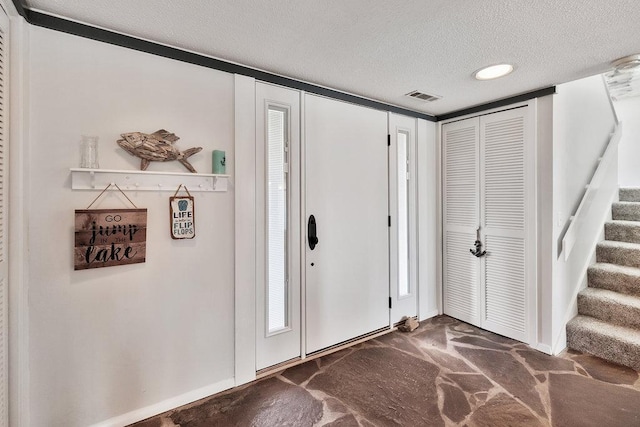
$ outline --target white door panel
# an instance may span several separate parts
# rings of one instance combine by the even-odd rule
[[[518,108],[480,117],[481,206],[482,240],[487,253],[483,260],[483,308],[483,327],[521,341],[528,341],[528,306],[528,285],[526,268],[531,265],[527,248],[527,200],[533,197],[533,192],[527,187],[528,165],[526,161],[527,123],[527,108]],[[532,138],[528,138],[530,146]]]
[[[391,323],[398,323],[403,316],[412,317],[417,315],[417,233],[416,220],[417,216],[416,203],[416,135],[417,119],[390,113],[389,118],[389,135],[390,139],[389,156],[389,179],[390,185],[389,200],[391,220],[390,239],[390,295],[392,303],[391,314]]]
[[[473,245],[480,222],[479,213],[479,170],[478,159],[479,147],[478,124],[477,117],[444,125],[442,129],[443,147],[443,183],[444,187],[443,202],[444,221],[443,228],[443,300],[445,313],[464,321],[477,325],[481,324],[480,307],[480,261],[469,252]]]
[[[445,247],[444,258],[447,265],[443,297],[444,301],[445,313],[454,317],[472,324],[479,325],[480,313],[480,264],[469,252],[470,242],[476,239],[475,232],[460,232],[448,230],[444,238]]]
[[[484,320],[486,327],[494,331],[526,342],[526,296],[525,292],[526,278],[524,273],[523,262],[525,255],[525,243],[523,238],[513,238],[488,235],[486,239],[487,254],[485,264],[485,299]]]
[[[312,251],[306,243],[305,267],[306,271],[306,352],[311,353],[384,327],[389,325],[389,272],[388,261],[389,253],[388,230],[387,115],[383,112],[311,95],[305,95],[305,191],[306,203],[305,222],[311,214],[316,218],[318,243]]]
[[[300,150],[300,92],[293,90],[261,83],[256,83],[256,203],[257,209],[256,258],[257,262],[256,305],[256,369],[258,370],[301,356],[300,279]]]

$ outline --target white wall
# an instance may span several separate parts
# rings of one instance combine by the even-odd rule
[[[198,389],[207,395],[234,384],[234,186],[226,193],[196,193],[197,237],[192,241],[172,241],[166,226],[168,192],[129,194],[137,205],[150,209],[146,264],[73,272],[73,209],[85,208],[97,193],[70,190],[69,168],[78,166],[78,145],[81,133],[100,135],[100,163],[103,168],[138,169],[138,160],[123,152],[115,143],[119,133],[130,131],[152,132],[163,127],[181,136],[178,147],[204,146],[204,151],[191,158],[197,170],[208,173],[211,166],[210,152],[214,149],[227,150],[228,172],[234,177],[234,79],[232,75],[31,26],[28,31],[27,139],[24,149],[26,223],[28,227],[26,270],[29,296],[28,324],[31,425],[87,425],[118,417],[182,395],[197,397]],[[539,180],[540,218],[547,222],[538,231],[546,236],[539,254],[549,257],[540,277],[553,277],[553,285],[539,287],[539,342],[550,349],[563,332],[566,310],[572,304],[574,275],[558,259],[560,238],[611,132],[613,117],[599,76],[558,86],[558,94],[542,103],[538,111],[538,135],[553,131],[537,154],[539,163],[552,160],[547,171],[552,180]],[[420,120],[418,132],[420,318],[437,314],[439,303],[436,283],[437,159],[435,124]],[[97,207],[124,207],[121,198],[111,193]],[[149,170],[183,171],[178,163],[153,163]]]
[[[557,86],[557,93],[554,97],[553,135],[554,141],[554,219],[561,228],[556,230],[556,235],[559,235],[577,208],[597,165],[597,160],[602,154],[614,126],[614,116],[601,75],[597,75]]]
[[[419,292],[419,319],[424,320],[440,313],[440,300],[438,292],[437,273],[437,263],[438,241],[437,235],[438,213],[437,199],[438,167],[440,160],[437,154],[436,123],[418,119],[417,143],[418,215],[418,270]]]
[[[251,215],[235,216],[243,222],[237,230],[234,226],[234,206],[252,207],[252,189],[235,200],[234,140],[253,146],[253,126],[241,130],[238,125],[254,119],[253,80],[36,27],[27,26],[21,51],[25,54],[24,131],[17,165],[24,177],[15,187],[24,203],[24,229],[26,250],[20,261],[25,272],[22,290],[30,296],[23,324],[29,327],[21,342],[29,356],[24,378],[28,378],[28,426],[124,425],[255,378],[253,358],[243,355],[255,347],[253,340],[238,335],[242,328],[233,330],[253,319],[254,302],[251,277],[245,274],[234,286],[234,272],[249,270],[250,259],[234,259],[234,255],[252,252]],[[73,210],[86,208],[98,192],[71,191],[69,168],[79,166],[79,144],[82,133],[100,136],[100,167],[107,169],[138,169],[140,161],[116,146],[120,133],[133,131],[152,132],[162,127],[182,137],[176,144],[181,149],[202,145],[203,151],[190,159],[197,171],[210,173],[212,149],[227,151],[227,171],[232,177],[228,193],[196,193],[196,239],[176,242],[170,238],[167,217],[169,192],[127,192],[138,207],[148,208],[147,263],[80,271],[73,271]],[[422,319],[437,314],[439,304],[436,283],[436,207],[437,155],[434,123],[418,120],[420,315]],[[243,152],[242,175],[236,178],[243,187],[254,178],[250,152]],[[111,191],[93,207],[102,208],[125,208],[124,198]],[[184,171],[182,164],[152,162],[149,171]],[[234,290],[248,311],[234,314]]]
[[[591,225],[581,232],[570,259],[566,263],[561,253],[562,239],[569,224],[569,217],[574,214],[593,175],[598,164],[598,159],[603,153],[609,141],[615,125],[615,118],[606,88],[600,74],[589,78],[559,85],[553,101],[553,238],[550,256],[553,264],[552,319],[552,350],[556,353],[565,348],[565,326],[567,321],[577,313],[576,304],[576,295],[579,289],[586,285],[586,269],[591,260],[596,244],[600,237],[605,217],[592,218],[587,222]],[[594,204],[594,212],[604,205],[606,214],[606,205],[611,203],[611,180],[607,179],[605,194],[599,196]]]
[[[537,279],[538,349],[548,354],[552,352],[553,280],[553,268],[556,257],[554,256],[553,223],[553,106],[555,94],[537,99],[535,103],[536,111],[536,170],[537,236]]]
[[[233,184],[228,193],[195,193],[197,237],[193,240],[175,241],[170,238],[167,215],[169,192],[129,192],[129,197],[140,207],[148,208],[147,263],[73,272],[73,209],[85,209],[98,192],[71,191],[69,168],[79,166],[78,145],[82,133],[100,136],[100,167],[112,169],[137,169],[140,162],[119,148],[115,142],[120,132],[139,131],[150,133],[162,127],[182,137],[176,144],[181,149],[202,145],[203,151],[190,159],[199,172],[211,171],[211,150],[226,150],[228,172],[233,176],[233,75],[174,61],[36,27],[30,27],[28,122],[29,130],[25,160],[29,181],[23,193],[27,201],[29,321],[30,413],[32,426],[86,426],[205,387],[212,393],[233,383],[234,369],[234,231]],[[95,207],[118,208],[127,206],[112,192]],[[185,171],[180,163],[151,163],[150,171]]]
[[[614,102],[619,119],[623,124],[623,129],[619,149],[619,183],[621,187],[640,187],[640,96],[629,98]]]

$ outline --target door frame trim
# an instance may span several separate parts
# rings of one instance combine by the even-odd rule
[[[255,85],[256,131],[254,147],[256,157],[255,170],[256,189],[255,202],[256,227],[255,231],[256,271],[256,304],[255,308],[256,316],[262,315],[262,319],[256,317],[256,371],[259,372],[292,359],[300,358],[300,330],[301,326],[300,293],[300,235],[303,229],[299,222],[300,202],[300,91],[263,82],[257,81]],[[267,180],[268,174],[268,151],[266,145],[266,138],[268,134],[268,121],[264,113],[272,106],[286,110],[288,114],[287,130],[288,134],[288,160],[286,209],[287,224],[286,275],[288,280],[286,309],[289,316],[288,325],[283,329],[272,332],[268,332],[268,248],[269,244]],[[294,356],[293,343],[297,335],[296,351]],[[277,362],[271,365],[271,354]],[[265,326],[261,331],[260,326]]]
[[[392,300],[393,305],[389,313],[391,327],[399,321],[398,317],[393,317],[394,312],[404,299],[413,299],[415,304],[414,311],[405,315],[420,317],[419,303],[420,299],[418,257],[418,207],[419,203],[417,163],[418,129],[418,119],[388,112],[388,133],[389,137],[388,156],[388,185],[389,193],[388,200],[390,221],[389,234],[389,296]],[[402,297],[398,295],[399,261],[399,250],[398,239],[399,235],[398,198],[398,179],[397,175],[398,165],[397,151],[398,145],[398,133],[404,131],[410,136],[407,142],[408,158],[409,162],[408,167],[409,178],[407,190],[408,196],[407,202],[408,228],[408,264],[409,268],[408,277],[410,288],[410,294]]]
[[[306,257],[307,233],[307,212],[306,208],[307,204],[306,193],[306,169],[305,165],[306,153],[306,99],[307,91],[300,91],[300,123],[299,127],[300,131],[299,141],[300,141],[299,153],[300,171],[299,175],[300,181],[299,189],[300,193],[299,198],[300,205],[299,214],[300,215],[299,222],[301,229],[299,234],[300,242],[299,241],[300,276],[299,280],[300,284],[300,358],[302,363],[307,359],[306,344],[307,337],[306,316],[306,293],[307,261]]]
[[[236,386],[250,382],[256,379],[256,267],[256,176],[255,165],[256,159],[255,146],[256,124],[255,79],[237,74],[234,77],[234,101],[235,153],[234,157],[235,183],[234,211],[235,233],[235,291],[234,298],[235,314],[234,329],[235,363],[234,380]]]
[[[527,279],[532,285],[527,287],[526,294],[528,301],[527,309],[528,313],[527,321],[529,330],[527,336],[529,345],[534,348],[539,347],[539,331],[540,309],[538,300],[540,287],[538,280],[538,241],[537,237],[538,221],[538,210],[535,208],[538,196],[538,167],[537,159],[538,139],[537,116],[537,97],[528,100],[479,112],[475,112],[465,115],[438,122],[437,131],[437,144],[439,170],[438,175],[438,218],[437,222],[438,250],[438,285],[440,305],[439,312],[443,314],[444,308],[443,294],[444,246],[443,238],[444,222],[443,199],[444,195],[443,160],[442,126],[449,123],[523,107],[529,107],[525,119],[530,127],[529,132],[532,137],[532,145],[524,148],[528,151],[529,157],[525,166],[525,174],[527,165],[531,166],[531,174],[525,178],[531,180],[526,184],[531,192],[533,200],[527,200],[525,209],[531,212],[531,217],[526,218],[529,222],[526,226],[525,233],[528,239],[526,246],[532,264],[527,270]]]
[[[28,126],[29,106],[27,92],[29,61],[28,46],[29,26],[18,14],[14,6],[5,1],[1,1],[5,11],[9,18],[9,81],[7,97],[7,135],[9,136],[5,160],[9,185],[9,196],[7,200],[8,228],[6,235],[8,240],[9,280],[8,310],[9,320],[8,352],[9,364],[9,415],[12,426],[29,426],[30,422],[29,319],[28,292],[29,288],[28,239],[28,219],[24,214],[29,212],[28,207],[29,191],[28,176],[29,153]]]
[[[261,80],[239,74],[234,74],[234,169],[236,173],[234,189],[235,256],[234,329],[234,385],[238,386],[256,380],[256,347],[255,290],[256,270],[255,255],[256,210],[255,197],[256,192],[255,173],[255,83]],[[441,245],[439,200],[441,188],[440,177],[440,166],[439,126],[424,119],[418,119],[416,134],[417,146],[416,163],[427,167],[417,167],[418,253],[418,320],[424,320],[442,313],[441,296],[441,267],[440,250]],[[301,304],[301,360],[305,360],[306,325],[305,304]],[[305,147],[305,121],[301,119],[300,152],[301,158],[306,158]],[[305,273],[301,271],[300,289],[302,301],[306,301]],[[305,95],[310,92],[301,91],[300,116],[305,118]],[[300,244],[303,249],[306,244],[306,233],[300,233]],[[306,188],[304,170],[301,174],[301,189]],[[306,264],[306,251],[301,251],[303,270]],[[306,212],[301,210],[301,218],[306,225]],[[304,208],[304,192],[301,192],[301,200]]]

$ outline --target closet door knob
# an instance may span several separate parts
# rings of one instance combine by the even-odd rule
[[[476,249],[469,249],[471,254],[479,258],[485,255],[486,255],[486,251],[482,251],[482,243],[480,240],[476,240],[474,244],[475,248]]]

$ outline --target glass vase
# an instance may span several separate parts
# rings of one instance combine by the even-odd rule
[[[87,136],[83,135],[80,146],[80,167],[82,168],[99,169],[98,156],[98,136]]]

